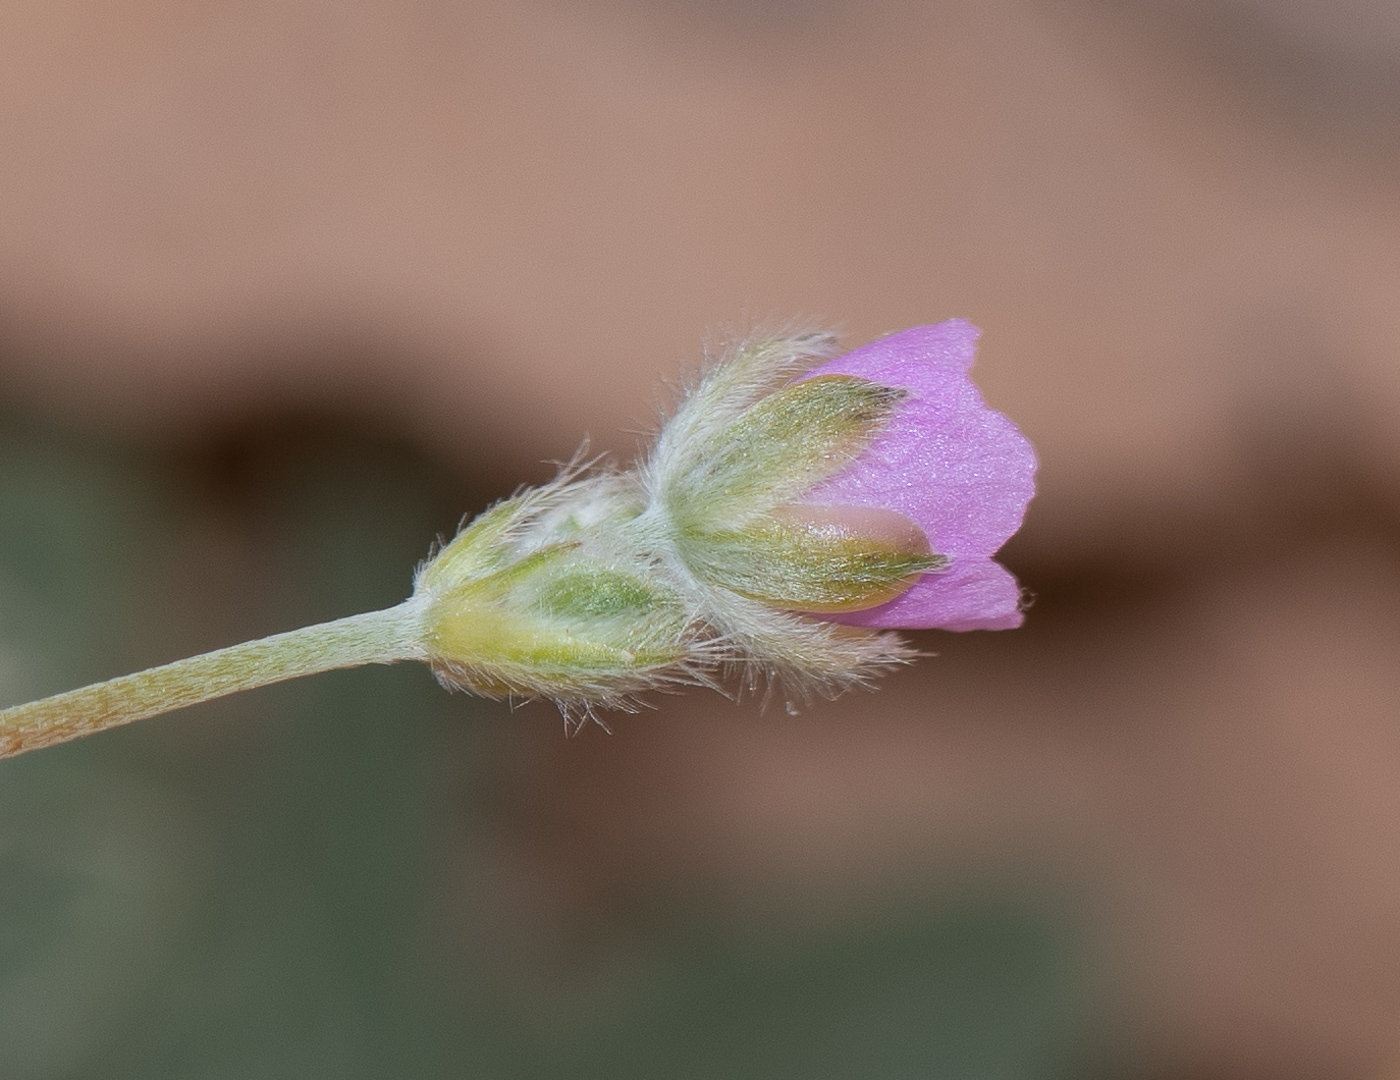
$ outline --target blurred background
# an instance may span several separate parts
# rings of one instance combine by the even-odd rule
[[[788,713],[697,691],[568,740],[549,706],[505,707],[444,694],[417,668],[364,669],[287,684],[0,764],[0,1075],[7,1077],[528,1077],[1371,1078],[1400,1077],[1400,6],[1383,0],[367,0],[258,2],[10,0],[0,8],[0,703],[8,704],[222,644],[401,600],[432,538],[572,453],[579,442],[628,458],[709,335],[795,315],[839,325],[849,343],[958,315],[983,326],[978,385],[1039,447],[1041,491],[1004,559],[1038,598],[1020,632],[917,637],[934,657],[864,693]]]

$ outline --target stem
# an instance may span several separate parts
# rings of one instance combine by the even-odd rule
[[[0,711],[0,759],[241,691],[327,670],[427,657],[421,642],[421,604],[410,599],[393,608],[359,614],[228,647]]]

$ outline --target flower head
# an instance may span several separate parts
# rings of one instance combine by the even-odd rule
[[[417,590],[425,606],[428,656],[443,681],[487,693],[553,697],[568,714],[596,706],[627,707],[638,691],[679,681],[710,681],[717,668],[740,667],[750,681],[776,676],[795,692],[835,692],[913,655],[890,628],[999,629],[1020,625],[1020,587],[990,556],[1018,526],[1033,489],[1035,454],[1011,422],[986,406],[967,376],[978,331],[962,321],[898,333],[838,358],[830,334],[801,334],[748,342],[728,352],[687,394],[645,461],[633,470],[562,479],[509,501],[481,517],[421,571]]]

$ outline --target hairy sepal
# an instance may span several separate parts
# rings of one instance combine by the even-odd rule
[[[680,543],[695,574],[741,594],[774,606],[808,612],[833,613],[859,611],[884,604],[906,591],[922,574],[947,564],[943,557],[931,552],[926,535],[912,521],[893,512],[836,507],[787,506],[757,519],[740,529],[681,535]]]
[[[626,543],[625,523],[640,512],[634,484],[627,476],[607,474],[591,477],[565,476],[544,488],[525,492],[485,512],[420,570],[416,592],[425,600],[425,644],[433,670],[446,685],[496,697],[549,697],[567,714],[592,704],[613,708],[628,707],[632,696],[644,690],[684,682],[703,681],[694,614],[684,595],[651,570],[653,560]]]
[[[794,500],[856,459],[882,429],[904,394],[899,390],[849,376],[831,375],[801,381],[774,392],[695,444],[674,447],[670,460],[657,455],[653,495],[679,531],[690,534],[730,530]]]
[[[729,591],[717,591],[711,595],[706,615],[712,626],[722,629],[727,669],[737,676],[744,688],[776,692],[789,700],[808,701],[815,697],[834,697],[847,690],[870,685],[875,677],[911,662],[920,654],[896,634],[831,623],[770,607],[765,603]]]

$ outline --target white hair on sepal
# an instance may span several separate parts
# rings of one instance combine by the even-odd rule
[[[797,325],[787,326],[769,335],[751,334],[724,348],[717,359],[711,359],[711,349],[706,347],[706,360],[699,374],[681,392],[680,399],[669,418],[665,420],[649,454],[638,470],[651,497],[696,463],[690,456],[764,397],[838,354],[838,339],[833,332]]]
[[[705,618],[726,645],[725,671],[739,678],[742,685],[751,690],[760,685],[807,702],[814,696],[832,698],[849,689],[869,686],[878,675],[907,664],[921,654],[896,634],[837,624],[778,609],[713,585],[707,587]]]

